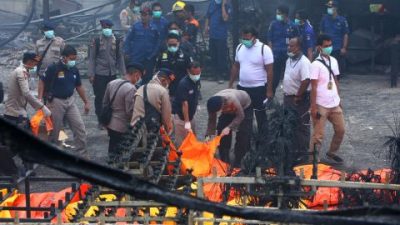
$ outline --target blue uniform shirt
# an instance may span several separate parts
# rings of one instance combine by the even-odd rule
[[[161,42],[159,33],[156,26],[151,22],[148,27],[144,27],[142,22],[138,22],[133,24],[128,33],[125,40],[124,49],[125,54],[128,55],[129,61],[128,63],[138,62],[142,62],[147,59],[148,60],[154,58],[158,54],[159,48]]]
[[[228,35],[229,22],[223,20],[222,13],[222,5],[220,4],[216,4],[215,0],[211,0],[209,5],[207,13],[207,17],[209,20],[209,35],[211,39],[227,39]],[[225,7],[226,12],[230,15],[230,11],[231,9],[230,5],[226,4]]]
[[[65,99],[72,96],[76,88],[82,85],[81,81],[79,71],[76,67],[69,68],[63,63],[60,61],[53,64],[48,67],[44,74],[39,78],[45,83],[45,89],[52,93],[53,96],[57,98]]]
[[[156,28],[158,31],[160,35],[160,40],[163,41],[165,40],[168,32],[168,27],[169,21],[164,17],[160,17],[162,18],[156,19],[153,18],[151,22]]]
[[[302,49],[304,54],[307,55],[307,51],[309,47],[310,48],[314,49],[315,45],[315,35],[314,30],[312,26],[309,22],[310,21],[306,21],[304,25],[300,25],[298,26],[299,34],[303,41],[303,44]]]
[[[179,83],[178,87],[177,88],[177,93],[179,93],[175,98],[173,102],[173,114],[177,114],[181,120],[184,120],[182,109],[182,104],[185,100],[186,101],[188,102],[189,120],[191,121],[193,118],[196,112],[198,104],[198,100],[200,91],[200,81],[194,82],[187,76],[185,76]]]
[[[320,32],[328,35],[331,36],[333,44],[333,50],[339,50],[343,47],[344,35],[349,33],[349,28],[348,23],[345,17],[341,16],[337,16],[336,19],[329,15],[325,15],[322,19],[320,26]]]
[[[269,27],[268,32],[267,38],[272,44],[272,48],[273,54],[277,56],[280,55],[284,54],[286,57],[289,40],[289,39],[298,36],[299,34],[297,27],[291,22],[286,22],[274,20],[275,21],[272,21]]]

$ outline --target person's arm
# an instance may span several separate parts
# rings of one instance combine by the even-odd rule
[[[169,95],[167,90],[166,89],[161,98],[161,111],[162,123],[167,133],[170,133],[172,130],[171,109],[171,104]]]
[[[84,89],[83,85],[79,85],[81,86],[76,87],[76,89],[79,95],[84,103],[84,110],[85,114],[88,114],[90,110],[90,104],[87,98],[86,97],[85,89]]]
[[[316,100],[317,96],[318,80],[314,79],[312,79],[311,82],[311,97],[310,101],[311,109],[311,115],[314,120],[318,119],[317,118],[317,114],[318,110]]]
[[[230,74],[230,79],[229,83],[228,88],[233,88],[233,84],[236,80],[239,74],[240,69],[240,65],[239,62],[235,62],[232,66]]]
[[[29,88],[29,84],[28,80],[25,76],[23,72],[21,71],[22,72],[17,72],[17,81],[20,88],[22,94],[30,105],[35,109],[37,110],[43,107],[43,103],[38,100],[37,98],[32,95]]]
[[[224,0],[222,2],[222,17],[225,22],[229,20],[229,15],[226,9],[227,3],[227,2],[228,1]]]
[[[44,87],[45,85],[43,80],[41,79],[39,79],[38,88],[38,99],[41,100],[43,99],[44,91]]]
[[[338,94],[340,95],[339,86],[339,82],[337,78],[337,76],[333,76],[334,78],[334,79],[337,89]]]
[[[184,119],[185,124],[186,122],[190,122],[189,113],[189,106],[188,101],[183,101],[182,104],[182,111]]]
[[[347,53],[348,43],[349,37],[347,33],[346,33],[343,38],[343,45],[341,49],[341,54],[344,55]]]
[[[89,48],[89,52],[90,52],[88,59],[88,75],[90,83],[93,84],[94,80],[95,70],[95,61],[97,53],[96,50],[96,42],[94,38],[92,41],[92,43]]]
[[[309,88],[310,83],[310,79],[306,79],[302,81],[299,89],[297,93],[296,94],[295,99],[294,99],[296,103],[301,100],[303,99],[305,93],[306,93],[308,86]]]
[[[128,91],[130,92],[125,96],[125,109],[126,115],[131,116],[132,116],[134,107],[135,101],[136,88],[131,89],[133,90]]]
[[[273,63],[267,65],[265,65],[265,68],[267,72],[267,91],[266,96],[268,99],[272,99],[274,97],[273,88],[273,77],[274,79],[273,72]]]
[[[208,136],[215,135],[216,133],[217,114],[218,113],[208,113],[208,120],[207,131],[206,135]]]
[[[103,108],[108,105],[109,105],[110,101],[110,83],[107,84],[107,85],[103,99],[102,106],[103,104]]]

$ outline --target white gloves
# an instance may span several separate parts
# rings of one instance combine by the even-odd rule
[[[51,116],[51,112],[48,108],[48,107],[44,105],[42,108],[42,110],[44,114],[46,117],[50,117]]]
[[[190,131],[191,131],[191,123],[189,122],[185,122],[184,126],[185,130]]]

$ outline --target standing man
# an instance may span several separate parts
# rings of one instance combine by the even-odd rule
[[[333,46],[332,56],[338,60],[340,72],[342,76],[345,69],[345,57],[347,53],[348,44],[349,40],[349,26],[347,21],[345,17],[338,15],[338,2],[335,0],[330,0],[327,4],[327,14],[322,19],[320,26],[320,30],[321,34],[327,34],[332,38]]]
[[[228,55],[227,39],[228,35],[228,21],[230,17],[230,6],[226,0],[211,0],[208,8],[206,21],[205,22],[205,36],[209,35],[209,48],[212,66],[214,70],[216,80],[218,80],[218,83],[222,84],[225,77],[227,73]]]
[[[156,27],[151,23],[151,14],[152,12],[150,8],[144,7],[141,11],[141,21],[134,24],[129,31],[126,37],[124,45],[124,52],[127,57],[127,64],[134,63],[138,63],[143,65],[145,69],[145,73],[143,77],[143,83],[146,84],[151,80],[153,73],[157,55],[159,51],[160,47],[160,35]]]
[[[315,35],[314,30],[308,19],[308,15],[306,11],[304,10],[300,10],[296,12],[295,19],[295,25],[298,26],[299,33],[299,37],[301,37],[303,45],[302,48],[303,54],[311,61],[313,61],[314,55],[313,57],[313,53],[315,46]]]
[[[139,0],[131,0],[128,7],[122,10],[120,14],[120,20],[122,29],[128,31],[131,27],[131,26],[137,22],[139,22],[141,18],[140,15],[140,4]]]
[[[183,33],[187,35],[187,41],[189,41],[194,47],[195,45],[196,47],[198,30],[200,27],[199,21],[194,18],[195,10],[195,9],[194,5],[190,4],[187,4],[184,9],[185,9],[186,17],[185,25]]]
[[[310,106],[310,72],[311,62],[302,52],[302,44],[300,38],[297,37],[290,39],[288,49],[288,55],[289,57],[287,61],[283,80],[284,102],[284,107],[292,108],[297,111],[298,117],[298,125],[296,133],[298,143],[299,151],[303,153],[308,152],[310,137],[310,117],[308,113]]]
[[[139,118],[144,118],[147,131],[152,132],[158,132],[162,125],[167,133],[171,133],[173,128],[172,125],[171,104],[168,92],[168,88],[170,84],[175,78],[174,74],[170,70],[166,69],[161,69],[148,84],[141,86],[138,90],[135,96],[135,100],[133,114],[131,122],[131,126],[133,126],[141,119]]]
[[[246,151],[250,149],[250,143],[252,127],[252,117],[253,111],[251,107],[251,100],[249,95],[243,90],[225,89],[217,93],[207,101],[208,119],[207,136],[216,135],[216,129],[218,134],[222,136],[221,142],[219,148],[219,153],[221,160],[230,164],[234,167],[241,167],[241,161],[246,153]],[[236,142],[234,149],[235,160],[231,163],[229,155],[232,139],[231,131],[237,131],[236,138]],[[218,119],[218,125],[217,122],[217,116],[218,112],[222,112]]]
[[[173,18],[172,20],[177,23],[180,28],[184,27],[186,18],[186,14],[184,10],[186,3],[180,0],[179,0],[175,2],[172,7]]]
[[[89,64],[88,73],[90,82],[93,86],[93,89],[95,97],[95,112],[98,118],[98,120],[101,113],[104,94],[108,83],[115,79],[118,73],[125,74],[124,55],[123,57],[122,45],[121,41],[114,36],[112,28],[113,24],[111,20],[100,20],[102,28],[102,33],[100,37],[94,38],[90,47],[89,53]],[[99,123],[99,129],[103,129],[103,126]]]
[[[108,155],[110,160],[113,160],[118,155],[119,147],[120,143],[124,140],[124,136],[127,132],[130,121],[133,111],[134,101],[136,90],[135,84],[140,80],[143,74],[144,70],[143,66],[139,64],[131,64],[126,67],[126,71],[124,79],[117,79],[109,83],[106,90],[103,102],[103,107],[111,105],[112,110],[112,114],[110,122],[106,125],[107,127],[109,138],[109,142]]]
[[[271,48],[273,52],[274,58],[273,75],[274,73],[273,82],[273,93],[275,93],[281,79],[283,75],[287,58],[287,50],[289,39],[294,37],[298,35],[295,25],[289,20],[289,9],[286,5],[282,5],[277,8],[276,13],[276,19],[273,21],[271,23],[268,30],[268,44]]]
[[[51,22],[47,21],[43,23],[42,32],[43,30],[44,37],[36,41],[35,51],[39,58],[39,62],[37,68],[37,77],[43,76],[44,73],[48,66],[56,62],[58,62],[61,57],[61,53],[65,45],[64,41],[61,37],[55,36],[55,32],[54,30],[56,26]]]
[[[312,116],[314,132],[311,141],[311,150],[313,150],[315,145],[320,147],[324,137],[325,124],[327,120],[333,124],[334,133],[329,150],[326,154],[328,160],[338,164],[343,164],[343,159],[337,155],[337,153],[343,140],[345,131],[345,125],[343,113],[341,105],[341,100],[339,94],[339,88],[337,76],[340,74],[337,60],[330,55],[332,51],[332,39],[326,35],[320,35],[317,40],[317,47],[320,53],[320,54],[311,65],[311,116]]]
[[[201,68],[198,62],[195,61],[190,63],[187,69],[187,75],[179,83],[177,89],[177,93],[179,93],[175,98],[173,102],[173,109],[175,133],[175,144],[179,147],[187,135],[189,131],[195,131],[195,125],[194,116],[197,109],[200,91],[200,84]]]
[[[180,39],[178,35],[172,34],[168,34],[167,40],[166,45],[167,43],[167,49],[161,52],[157,60],[157,69],[166,68],[172,71],[176,78],[171,84],[169,88],[170,97],[175,97],[177,87],[180,81],[186,74],[187,69],[192,59],[183,52],[180,47]]]
[[[169,23],[167,19],[163,16],[161,4],[158,2],[156,2],[152,4],[152,19],[151,23],[156,27],[160,35],[160,40],[163,41],[164,41],[168,32],[168,31],[167,27]]]
[[[259,130],[261,129],[266,117],[265,111],[259,111],[263,109],[263,104],[264,100],[273,98],[273,66],[274,58],[271,49],[256,38],[258,34],[255,28],[247,25],[242,31],[242,42],[236,49],[236,53],[235,62],[232,67],[231,72],[231,76],[229,84],[229,88],[233,88],[233,84],[239,74],[239,82],[236,89],[246,91],[249,96],[250,96],[252,104],[250,108],[258,110],[255,113]]]
[[[73,133],[76,151],[83,157],[88,157],[88,153],[86,150],[86,135],[85,126],[78,108],[75,102],[74,93],[75,88],[84,103],[84,110],[86,115],[89,112],[90,106],[88,99],[86,97],[85,90],[81,82],[79,71],[76,66],[77,52],[75,48],[69,45],[66,45],[62,53],[62,58],[56,63],[49,66],[44,75],[40,77],[39,99],[45,98],[44,99],[49,108],[52,112],[53,128],[50,138],[53,143],[58,143],[59,133],[63,125],[64,118],[67,121]]]

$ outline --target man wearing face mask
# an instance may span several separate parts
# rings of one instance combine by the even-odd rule
[[[285,65],[287,58],[287,50],[289,39],[298,36],[298,31],[293,23],[289,20],[289,9],[286,5],[282,5],[277,8],[276,13],[276,20],[272,21],[269,27],[267,36],[268,44],[271,48],[273,52],[274,57],[273,74],[274,74],[273,81],[273,93],[275,93],[280,81],[283,76]]]
[[[95,97],[95,112],[98,118],[100,117],[102,107],[103,97],[108,83],[115,79],[118,73],[125,74],[125,68],[124,57],[122,49],[122,44],[120,40],[114,36],[112,28],[113,24],[111,20],[105,19],[107,20],[99,20],[102,27],[102,33],[100,37],[94,38],[90,47],[89,51],[88,74],[90,82],[93,86],[93,89]],[[99,122],[99,128],[103,130],[103,127]]]
[[[151,23],[155,26],[160,34],[160,40],[163,41],[164,41],[168,32],[167,29],[168,31],[167,27],[169,23],[167,19],[162,15],[162,8],[160,3],[156,2],[152,4],[152,19]]]
[[[49,65],[59,60],[61,56],[61,53],[65,45],[65,43],[62,38],[55,35],[55,26],[54,22],[47,21],[43,23],[42,29],[44,37],[36,41],[35,50],[36,53],[39,57],[39,61],[37,69],[37,76],[42,76]]]
[[[334,133],[329,150],[326,154],[326,158],[331,162],[337,164],[343,164],[343,159],[337,155],[337,153],[343,140],[345,131],[345,125],[341,101],[339,94],[339,85],[337,77],[340,74],[337,60],[334,57],[330,56],[332,52],[332,39],[326,35],[320,35],[317,40],[317,47],[320,54],[311,65],[311,114],[313,122],[313,137],[312,135],[310,150],[313,151],[315,144],[318,150],[321,145],[324,137],[325,124],[327,120],[333,124]]]
[[[236,137],[236,142],[234,148],[235,161],[231,165],[237,168],[241,168],[241,160],[250,148],[250,142],[252,127],[252,117],[253,111],[251,107],[251,100],[249,95],[243,90],[225,89],[217,93],[207,101],[208,119],[207,136],[212,136],[218,134],[222,136],[221,142],[219,148],[219,155],[222,160],[227,163],[231,163],[229,155],[231,147],[232,131],[237,132]],[[220,111],[220,114],[217,125],[217,115]]]
[[[123,140],[124,136],[128,130],[128,128],[133,111],[134,102],[135,96],[137,90],[135,85],[141,78],[144,72],[144,67],[140,64],[131,64],[126,67],[126,71],[125,76],[121,79],[117,79],[113,81],[108,84],[104,97],[103,104],[103,108],[111,104],[112,111],[112,115],[109,124],[105,124],[107,127],[109,138],[109,142],[108,155],[110,160],[113,160],[118,153],[118,148]]]
[[[88,154],[86,150],[86,135],[85,126],[78,108],[75,102],[74,91],[76,90],[84,103],[84,108],[85,114],[88,114],[90,107],[89,101],[86,97],[85,90],[81,82],[80,73],[76,66],[77,52],[75,48],[69,45],[66,45],[62,53],[62,58],[57,62],[48,67],[44,75],[40,77],[39,99],[43,98],[49,108],[52,112],[53,128],[50,137],[51,141],[58,144],[59,133],[63,126],[64,118],[73,132],[75,144],[75,150],[83,157],[88,157]]]
[[[233,88],[233,84],[239,75],[239,82],[237,86],[237,89],[245,91],[249,94],[252,102],[251,109],[256,109],[255,113],[259,130],[262,126],[266,119],[263,102],[267,99],[272,99],[274,95],[273,92],[273,68],[274,58],[271,49],[266,45],[259,41],[257,38],[258,33],[254,27],[246,26],[242,31],[242,42],[236,49],[236,53],[235,62],[231,69],[231,76],[229,84],[229,88]]]
[[[284,73],[283,83],[284,101],[283,103],[284,107],[291,108],[297,111],[298,117],[298,123],[296,134],[299,152],[306,153],[308,150],[310,139],[310,117],[308,112],[310,107],[310,72],[311,62],[302,52],[302,44],[300,38],[297,37],[290,39],[288,47],[288,55],[289,57],[286,63],[285,74]]]
[[[140,9],[140,4],[139,0],[131,0],[129,6],[121,11],[120,16],[120,20],[122,29],[126,30],[126,31],[130,29],[131,26],[137,22],[139,22],[141,18],[140,16],[140,12],[141,8]]]
[[[298,26],[299,33],[299,37],[301,37],[303,45],[302,48],[303,54],[311,61],[313,61],[313,53],[315,46],[315,35],[314,30],[308,19],[308,16],[306,11],[304,10],[300,10],[296,12],[295,19],[295,25]]]
[[[180,47],[180,39],[178,35],[172,34],[168,34],[166,43],[167,49],[161,52],[159,56],[158,56],[156,68],[160,69],[161,68],[167,68],[171,70],[176,75],[176,80],[172,82],[169,89],[170,97],[174,98],[175,96],[177,87],[180,81],[186,74],[186,70],[192,59],[183,52]]]
[[[327,34],[332,38],[333,46],[332,56],[338,60],[340,70],[342,77],[345,69],[345,57],[347,53],[348,44],[349,38],[348,33],[349,35],[349,26],[347,21],[345,17],[338,15],[338,9],[339,3],[335,0],[330,0],[327,4],[327,15],[324,16],[320,24],[320,30],[321,34]]]
[[[200,92],[200,84],[201,68],[199,62],[194,61],[189,64],[187,71],[187,75],[179,83],[177,89],[177,93],[180,93],[176,97],[173,102],[173,106],[175,139],[175,144],[179,147],[186,136],[187,136],[188,132],[195,132],[195,125],[194,116],[197,109]]]
[[[171,83],[175,78],[174,74],[169,69],[161,68],[149,83],[140,87],[136,93],[134,106],[133,113],[131,121],[131,126],[133,126],[141,119],[139,118],[144,118],[147,131],[158,133],[160,128],[162,125],[167,133],[171,133],[173,128],[172,125],[171,104],[168,92],[168,88]]]

